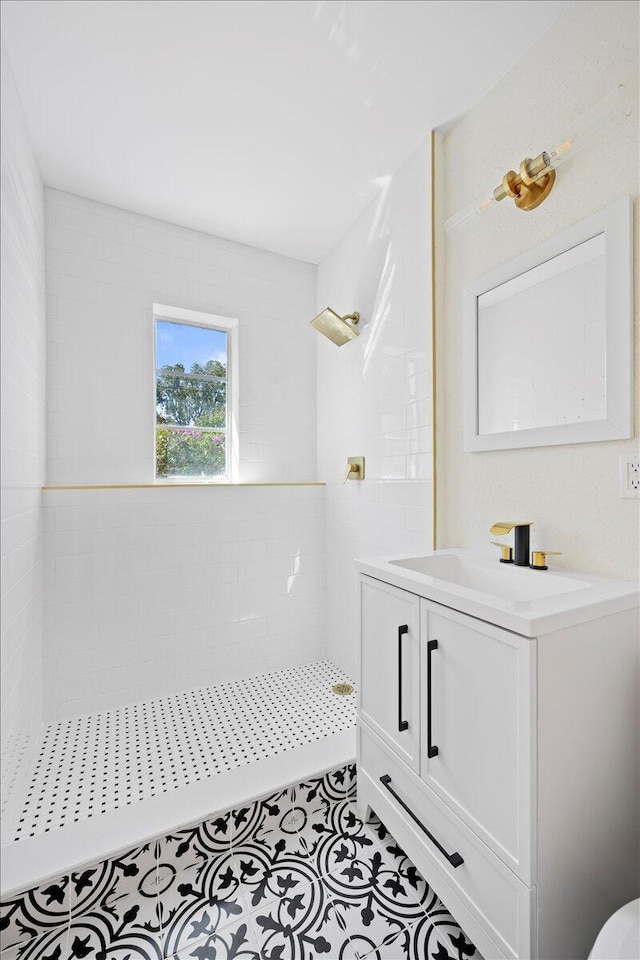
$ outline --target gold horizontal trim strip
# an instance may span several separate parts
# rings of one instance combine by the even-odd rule
[[[71,485],[45,485],[40,488],[44,491],[81,490],[139,489],[193,488],[242,487],[321,487],[326,486],[325,482],[318,481],[300,482],[285,482],[242,482],[238,483],[226,482],[191,482],[135,484],[93,484]]]

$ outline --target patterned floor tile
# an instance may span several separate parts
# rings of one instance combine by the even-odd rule
[[[173,960],[229,960],[260,960],[260,956],[257,937],[250,921],[245,917],[220,929],[197,944],[191,946],[174,955]]]
[[[352,954],[348,933],[323,882],[317,881],[308,885],[298,892],[283,896],[265,909],[254,912],[251,916],[264,960],[312,960],[317,957],[325,956],[330,960],[343,960]]]
[[[64,925],[49,931],[45,934],[4,950],[1,955],[2,960],[46,960],[66,960],[68,953],[67,949],[68,935],[68,926]]]
[[[3,951],[27,942],[51,931],[58,931],[68,925],[69,915],[69,877],[65,877],[47,884],[40,888],[34,889],[3,902],[0,909],[0,944]]]
[[[321,813],[315,812],[311,814],[304,838],[306,848],[319,875],[323,876],[338,870],[350,861],[358,857],[368,858],[378,844],[377,836],[361,821],[354,805],[347,799],[324,808]]]
[[[156,843],[150,843],[88,868],[75,872],[71,875],[70,896],[71,919],[66,954],[69,960],[84,958],[92,960],[123,960],[127,957],[143,960],[155,960],[162,957],[156,858],[158,847]],[[63,955],[52,960],[66,960]]]
[[[388,830],[373,811],[370,811],[365,821],[365,824],[370,831],[375,834],[375,835],[379,843],[384,843],[391,839],[392,840]]]
[[[256,837],[260,839],[265,836],[281,829],[286,818],[290,811],[292,806],[290,789],[286,788],[266,798],[233,810],[231,814],[232,846],[237,847],[242,846],[248,841],[253,841]]]
[[[483,960],[402,849],[372,813],[363,823],[355,805],[355,765],[349,765],[127,852],[108,861],[75,872],[68,878],[2,904],[3,947],[2,960],[316,960]]]
[[[84,958],[95,960],[123,960],[127,957],[143,960],[161,960],[163,955],[159,915],[159,900],[155,893],[152,897],[128,896],[119,900],[106,897],[99,906],[84,915],[73,918],[70,925],[67,954],[69,960]]]
[[[213,937],[226,926],[239,920],[247,910],[240,881],[234,869],[234,860],[230,850],[225,856],[221,856],[177,874],[170,866],[165,864],[159,867],[159,883],[160,923],[162,930],[163,956],[169,957],[189,949],[194,949],[200,942]]]
[[[370,940],[364,935],[357,935],[352,937],[352,943],[355,949],[358,960],[444,960],[438,955],[441,950],[441,944],[437,936],[433,925],[426,916],[419,921],[410,926],[405,928],[389,942],[377,945],[373,949],[369,947]]]
[[[438,905],[429,912],[429,919],[433,923],[436,935],[441,945],[441,950],[436,960],[468,960],[472,958],[476,960],[482,960],[480,953],[467,938],[457,923],[443,904],[438,900]]]
[[[258,829],[252,842],[234,850],[241,879],[247,890],[246,896],[252,907],[263,906],[275,898],[309,883],[365,850],[374,848],[374,838],[365,829],[354,808],[346,799],[344,771],[337,771],[335,776],[303,785],[290,793],[293,805],[282,817],[271,816],[268,822],[270,830]],[[329,796],[334,793],[339,799],[330,800]]]
[[[292,807],[292,793],[288,790],[280,794],[276,794],[254,806],[255,809],[245,808],[233,811],[235,829],[232,849],[236,857],[242,857],[245,861],[252,856],[255,866],[260,870],[268,869],[269,864],[280,864],[283,859],[292,857],[307,861],[308,853],[304,838],[310,826],[308,822],[307,809],[299,806]]]
[[[346,780],[345,781],[347,800],[348,799],[355,804],[357,797],[357,770],[355,762],[344,767]]]
[[[426,913],[437,910],[445,909],[437,896],[431,889],[400,845],[385,830],[386,838],[381,846],[384,850],[387,857],[391,859],[399,874],[414,893]]]
[[[171,863],[181,870],[229,852],[231,846],[232,830],[232,819],[231,812],[227,812],[191,827],[178,831],[163,838],[159,843],[158,858],[159,863]]]
[[[317,805],[319,801],[323,799],[331,803],[339,802],[347,798],[348,787],[350,783],[349,774],[349,768],[347,766],[331,771],[319,777],[311,779],[291,788],[291,794],[294,805],[308,807]]]
[[[157,895],[156,880],[158,845],[154,842],[134,849],[111,859],[73,873],[70,879],[70,911],[72,919],[95,911],[100,912],[107,906],[117,903],[121,904],[127,898],[137,899],[140,903],[145,905]]]
[[[306,855],[300,856],[286,849],[286,845],[274,851],[256,844],[247,846],[236,853],[234,857],[235,867],[249,910],[254,910],[259,907],[263,909],[273,901],[283,896],[294,896],[303,888],[319,879],[312,862]]]
[[[380,847],[374,847],[373,852],[365,856],[357,856],[323,879],[351,936],[362,933],[376,946],[390,943],[408,927],[425,916],[425,907],[433,895],[411,864],[399,866],[394,858]]]

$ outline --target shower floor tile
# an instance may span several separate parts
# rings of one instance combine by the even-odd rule
[[[341,697],[331,692],[334,683],[351,680],[329,661],[320,661],[243,680],[217,685],[53,723],[46,728],[29,777],[26,797],[5,820],[3,843],[21,840],[122,807],[352,728],[355,724],[356,696]]]

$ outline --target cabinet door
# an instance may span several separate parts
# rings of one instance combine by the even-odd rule
[[[422,709],[421,779],[457,813],[527,884],[532,883],[533,816],[534,712],[535,642],[423,600],[421,665]]]
[[[419,597],[371,578],[363,576],[360,580],[360,660],[359,715],[413,770],[419,770]]]

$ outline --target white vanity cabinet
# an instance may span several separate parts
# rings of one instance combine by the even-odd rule
[[[420,658],[422,701],[422,734],[420,744],[420,777],[460,818],[528,884],[531,880],[531,778],[534,748],[532,740],[534,717],[535,642],[422,600]]]
[[[400,573],[385,580],[372,563],[362,562],[360,577],[360,661],[358,730],[358,805],[362,815],[373,808],[484,956],[528,960],[578,960],[586,957],[601,924],[618,906],[634,897],[638,870],[638,753],[637,607],[529,637],[431,599],[428,584],[403,587]]]
[[[363,647],[360,664],[361,692],[359,703],[360,715],[374,732],[413,770],[419,771],[420,686],[419,665],[419,598],[412,594],[368,578],[362,581],[360,619],[362,631],[372,641]]]

